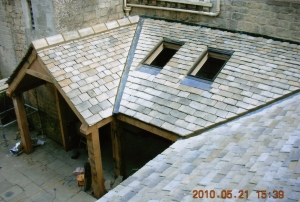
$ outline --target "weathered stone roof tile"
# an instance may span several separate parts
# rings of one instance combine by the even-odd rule
[[[148,163],[131,177],[128,179],[133,178],[130,188],[139,187],[138,191],[134,193],[133,198],[138,195],[142,195],[145,197],[154,197],[151,193],[158,195],[160,199],[171,195],[175,188],[178,195],[177,197],[184,200],[192,200],[193,195],[192,190],[206,189],[215,190],[219,195],[222,189],[231,189],[233,194],[238,194],[238,190],[248,190],[248,200],[257,200],[257,195],[256,190],[266,189],[267,191],[278,190],[283,190],[285,194],[284,198],[287,200],[298,200],[299,192],[297,188],[300,183],[299,178],[299,164],[298,162],[300,154],[298,147],[300,145],[299,128],[299,105],[300,95],[298,94],[283,101],[275,103],[261,111],[257,111],[251,114],[213,129],[198,136],[184,140],[179,140],[162,153]],[[123,182],[118,188],[110,192],[99,200],[109,200],[115,197],[121,196],[125,188]],[[274,117],[284,118],[285,122],[279,121],[274,122]],[[173,129],[172,125],[165,124],[164,127]],[[286,128],[279,131],[278,128]]]
[[[213,123],[217,123],[238,115],[248,110],[255,108],[289,93],[297,88],[298,74],[299,70],[294,64],[300,63],[291,55],[298,55],[300,51],[294,51],[288,48],[288,45],[284,43],[268,43],[271,41],[261,38],[251,37],[244,35],[230,33],[199,27],[194,27],[177,23],[174,30],[174,23],[170,23],[162,21],[146,19],[143,25],[139,40],[136,48],[131,69],[128,80],[135,83],[135,85],[126,85],[125,90],[132,88],[136,91],[136,99],[140,98],[145,99],[143,92],[155,96],[150,100],[158,105],[155,104],[151,107],[160,111],[167,115],[172,116],[167,108],[165,112],[161,111],[163,107],[169,107],[171,102],[175,108],[180,112],[187,111],[189,115],[193,115],[197,109],[197,114],[205,114],[199,122],[193,124],[203,127],[209,126]],[[221,49],[234,50],[233,54],[211,86],[209,91],[180,84],[197,59],[201,56],[208,46]],[[184,41],[185,43],[161,71],[156,76],[135,70],[139,64],[162,39],[164,37],[177,41]],[[286,56],[279,60],[275,55],[270,53],[273,49],[283,53]],[[175,125],[171,125],[170,121],[162,126],[174,130]],[[213,106],[213,111],[208,107],[202,107],[203,104]],[[185,117],[184,117],[176,123],[184,123]],[[191,125],[190,128],[199,128]],[[128,103],[133,102],[128,99]],[[175,107],[175,103],[180,104]],[[190,98],[185,100],[181,98]]]
[[[126,61],[117,56],[122,53],[122,58],[126,58],[135,32],[136,25],[132,25],[125,20],[120,20],[121,26],[116,22],[106,23],[106,29],[103,24],[79,30],[78,32],[82,38],[77,38],[76,32],[63,35],[68,36],[65,40],[71,40],[76,39],[76,41],[64,42],[64,40],[61,35],[46,38],[49,45],[53,46],[45,49],[39,50],[38,54],[43,56],[42,60],[46,65],[49,70],[56,81],[63,89],[66,94],[66,99],[70,99],[70,103],[72,103],[81,115],[88,125],[92,125],[107,117],[112,115],[113,106],[121,75]],[[34,42],[38,49],[44,48],[43,41]],[[126,24],[128,27],[121,27]],[[60,45],[53,45],[65,42]]]

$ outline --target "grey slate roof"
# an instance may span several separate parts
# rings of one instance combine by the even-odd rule
[[[129,201],[133,202],[148,201],[154,202],[163,201],[201,201],[193,198],[192,190],[214,190],[218,195],[223,190],[232,190],[233,196],[238,196],[238,190],[248,190],[249,194],[248,201],[275,201],[271,198],[258,200],[257,190],[264,190],[272,192],[278,190],[284,190],[284,199],[279,201],[298,201],[300,197],[300,93],[260,110],[233,121],[210,130],[198,136],[176,142],[115,188],[96,202],[119,201]],[[246,199],[227,199],[215,198],[202,201],[246,201]]]
[[[136,33],[136,23],[139,17],[132,17],[128,19],[124,19],[38,40],[32,43],[37,50],[38,54],[54,79],[65,94],[65,98],[70,100],[74,108],[88,125],[93,125],[103,119],[112,115],[119,84],[134,36],[138,39],[137,46],[133,51],[133,58],[118,112],[164,129],[184,137],[191,136],[246,113],[251,110],[266,105],[275,100],[299,90],[300,68],[300,46],[293,44],[201,27],[150,19],[143,19],[141,33]],[[209,89],[203,89],[193,86],[188,86],[185,81],[187,74],[203,52],[208,47],[234,51],[230,59],[212,84]],[[156,75],[137,70],[144,59],[163,38],[165,37],[185,43],[161,71]]]
[[[83,118],[88,125],[92,125],[112,115],[113,107],[119,84],[130,46],[135,32],[136,26],[135,18],[130,18],[134,22],[132,25],[128,19],[124,27],[119,27],[124,25],[124,20],[114,21],[101,26],[96,26],[101,28],[102,33],[94,33],[92,28],[86,28],[81,30],[89,30],[89,34],[96,34],[92,36],[82,37],[77,34],[79,38],[73,39],[71,41],[56,45],[52,47],[43,47],[47,40],[49,45],[54,42],[48,39],[41,39],[32,43],[38,48],[45,48],[37,52],[39,56],[55,80],[71,102],[74,107]],[[64,38],[60,35],[53,37],[49,39],[56,38]],[[79,29],[81,35],[84,32]]]
[[[206,28],[150,19],[144,19],[141,31],[124,91],[119,112],[173,132],[186,138],[191,134],[198,136],[178,141],[113,190],[106,194],[100,201],[194,201],[191,190],[196,189],[214,190],[218,192],[231,189],[236,194],[239,189],[249,190],[249,201],[257,201],[256,190],[284,190],[286,200],[296,200],[300,198],[300,149],[299,123],[300,107],[300,94],[275,105],[269,106],[270,102],[280,99],[299,90],[300,68],[300,46],[293,44]],[[92,125],[111,115],[121,77],[135,33],[136,25],[121,27],[126,20],[119,21],[81,30],[38,40],[33,44],[38,51],[38,55],[62,90],[86,123]],[[234,51],[234,53],[211,86],[209,91],[183,84],[187,73],[201,54],[208,47]],[[164,37],[186,42],[159,74],[155,75],[137,70],[142,61],[159,42]],[[218,127],[213,126],[238,117],[245,113],[265,105],[270,107],[260,111]],[[213,127],[210,131],[202,132]]]
[[[133,60],[121,103],[120,112],[127,115],[173,132],[181,136],[186,136],[192,133],[196,134],[231,118],[237,117],[246,112],[267,104],[292,92],[299,90],[300,68],[300,46],[266,39],[195,26],[150,19],[145,19]],[[230,59],[212,84],[210,90],[205,90],[186,85],[182,83],[195,62],[207,47],[229,50],[234,52]],[[165,37],[185,43],[161,71],[158,75],[137,71],[143,60],[160,41]]]

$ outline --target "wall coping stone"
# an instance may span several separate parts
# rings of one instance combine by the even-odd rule
[[[60,34],[52,36],[46,38],[47,41],[49,45],[54,45],[58,44],[65,41],[64,40],[64,39],[62,35]]]

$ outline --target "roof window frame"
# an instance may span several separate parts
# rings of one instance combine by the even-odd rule
[[[173,39],[164,38],[158,45],[154,47],[154,48],[147,57],[143,60],[142,65],[145,65],[150,67],[159,69],[163,69],[166,64],[171,60],[176,53],[184,44],[184,42],[172,40]],[[158,57],[165,48],[175,50],[177,51],[169,58],[167,63],[163,66],[157,66],[152,64],[154,60]]]
[[[188,77],[190,77],[201,80],[212,82],[216,79],[218,75],[226,64],[233,54],[233,51],[217,49],[208,47],[204,54],[202,54],[195,64],[188,73]],[[207,62],[208,58],[213,58],[221,60],[225,61],[224,62],[217,72],[215,74],[213,78],[212,79],[204,77],[198,76],[195,75],[199,72],[206,62]]]

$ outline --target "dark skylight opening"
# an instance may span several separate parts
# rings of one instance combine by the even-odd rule
[[[192,76],[202,79],[210,81],[213,81],[217,76],[224,66],[231,56],[233,52],[215,49],[211,49],[209,48],[208,50],[193,69],[190,74]]]
[[[150,65],[159,67],[163,68],[175,54],[177,51],[178,50],[168,48],[164,48],[159,54],[151,63]]]
[[[145,61],[144,64],[148,65],[161,69],[165,66],[176,53],[183,44],[184,43],[178,42],[176,42],[168,40],[164,40],[159,46],[154,49],[154,50],[150,55]]]

